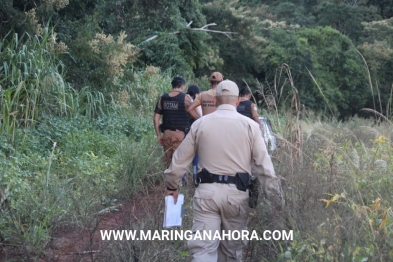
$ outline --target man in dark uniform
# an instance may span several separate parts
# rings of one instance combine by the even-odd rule
[[[171,81],[172,90],[160,97],[155,109],[154,120],[154,126],[159,144],[163,146],[164,150],[164,163],[166,168],[168,168],[174,152],[183,140],[190,126],[190,117],[186,110],[192,103],[191,97],[183,93],[185,85],[185,80],[181,77],[176,77]],[[160,126],[160,119],[163,115],[163,121]]]
[[[240,102],[238,106],[237,107],[237,112],[255,121],[259,125],[262,135],[262,137],[264,137],[264,133],[263,126],[259,118],[259,114],[258,113],[256,104],[251,101],[251,92],[248,86],[243,86],[240,90],[239,92]],[[265,140],[265,144],[267,145],[266,142]]]

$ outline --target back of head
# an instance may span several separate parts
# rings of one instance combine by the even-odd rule
[[[239,94],[239,89],[236,83],[230,80],[224,80],[218,84],[216,91],[216,98],[219,104],[231,104],[233,105],[238,100]]]
[[[239,96],[242,97],[244,97],[250,94],[251,94],[250,88],[248,86],[244,86],[240,89],[239,94]]]
[[[223,82],[223,75],[219,72],[213,72],[209,78],[210,82],[212,86],[215,85],[219,84],[222,80]]]
[[[189,94],[194,100],[197,93],[198,94],[200,93],[200,89],[197,85],[193,84],[195,85],[191,85],[188,87],[187,94]]]
[[[175,77],[174,77],[171,83],[173,89],[174,88],[180,88],[180,87],[185,85],[185,81],[184,78],[183,78],[179,76]]]

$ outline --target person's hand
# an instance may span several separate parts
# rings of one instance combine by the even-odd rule
[[[174,198],[174,204],[176,205],[178,197],[178,190],[173,191],[171,190],[167,190],[167,194],[166,194],[167,196],[172,195]]]
[[[161,136],[156,137],[158,138],[158,142],[162,147],[163,143],[163,137]]]

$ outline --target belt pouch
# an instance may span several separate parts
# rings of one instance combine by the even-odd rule
[[[238,190],[246,192],[245,191],[247,190],[249,183],[250,177],[248,173],[236,173],[235,178],[235,183]]]

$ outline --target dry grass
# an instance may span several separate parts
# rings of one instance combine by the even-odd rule
[[[388,240],[392,238],[393,220],[391,189],[393,185],[391,179],[392,173],[392,146],[393,132],[390,120],[377,112],[371,112],[384,121],[375,126],[374,120],[354,118],[344,123],[334,120],[323,120],[310,112],[306,112],[300,105],[300,100],[287,66],[283,65],[278,77],[286,76],[286,81],[276,81],[283,84],[270,87],[270,93],[279,95],[278,103],[267,117],[271,120],[279,142],[279,147],[272,153],[277,175],[281,176],[286,205],[280,218],[272,220],[270,204],[263,196],[260,200],[260,204],[255,210],[250,210],[249,229],[255,230],[261,235],[264,230],[294,230],[294,241],[251,241],[244,251],[244,261],[367,261],[388,261],[393,259],[391,252],[393,245]],[[100,255],[99,261],[105,261],[109,258],[113,261],[187,261],[191,259],[187,250],[186,241],[110,241],[105,243],[106,247]],[[124,229],[162,230],[162,206],[154,208],[146,204],[146,215],[136,221],[124,216]],[[180,189],[186,196],[186,204],[187,211],[184,221],[183,230],[191,229],[192,221],[192,197],[194,188],[189,187]],[[157,194],[154,203],[162,203],[163,193]],[[290,88],[291,97],[282,97],[285,88]],[[284,103],[288,101],[290,106],[279,109],[279,102]]]

